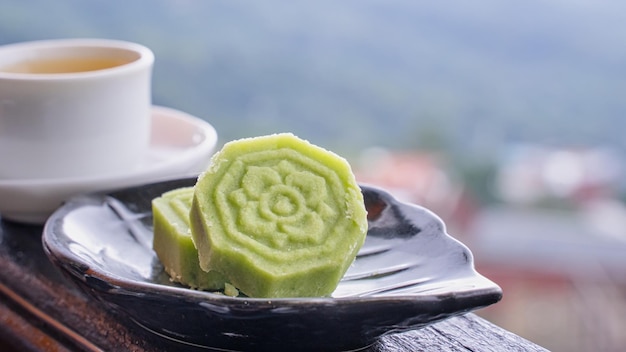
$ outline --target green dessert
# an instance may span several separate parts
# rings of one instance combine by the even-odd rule
[[[190,218],[191,233],[198,252],[200,266],[204,271],[222,273],[227,281],[249,297],[311,297],[328,296],[333,292],[364,242],[367,230],[367,220],[362,194],[347,161],[333,153],[289,134],[277,134],[268,136],[237,140],[228,143],[213,157],[210,168],[200,176],[195,186]]]
[[[193,195],[193,187],[186,187],[167,192],[152,201],[154,233],[153,247],[159,259],[172,280],[186,285],[192,288],[208,290],[222,290],[225,286],[224,276],[216,272],[206,272],[200,269],[197,251],[193,243],[189,223],[189,216]]]

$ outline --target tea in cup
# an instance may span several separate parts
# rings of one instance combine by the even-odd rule
[[[139,164],[149,148],[151,109],[151,79],[154,57],[151,50],[139,44],[122,41],[99,39],[59,39],[19,43],[0,46],[0,179],[56,179],[100,177],[128,172]]]

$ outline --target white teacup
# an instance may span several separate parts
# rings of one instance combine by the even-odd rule
[[[112,175],[127,172],[137,166],[149,147],[151,104],[151,79],[154,56],[151,50],[141,45],[122,41],[98,39],[62,39],[27,42],[0,46],[0,179],[48,179]]]

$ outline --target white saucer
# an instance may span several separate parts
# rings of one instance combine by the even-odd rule
[[[213,126],[207,122],[183,112],[169,108],[153,106],[152,113],[152,132],[150,149],[141,164],[127,173],[103,177],[56,179],[26,179],[0,180],[0,218],[31,224],[42,224],[54,210],[60,206],[65,199],[81,193],[125,187],[173,178],[196,175],[203,171],[208,165],[217,143],[217,134]]]

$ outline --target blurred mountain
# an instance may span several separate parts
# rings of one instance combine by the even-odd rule
[[[536,0],[514,3],[491,0],[480,2],[348,1],[273,1],[129,0],[122,4],[101,0],[5,0],[0,3],[0,44],[20,41],[62,37],[102,37],[140,42],[155,50],[154,102],[188,111],[215,124],[222,140],[288,130],[319,144],[350,155],[370,146],[398,148],[441,148],[466,156],[489,157],[512,142],[575,146],[604,145],[621,150],[625,149],[626,81],[626,3],[611,1],[559,0],[547,3]]]

